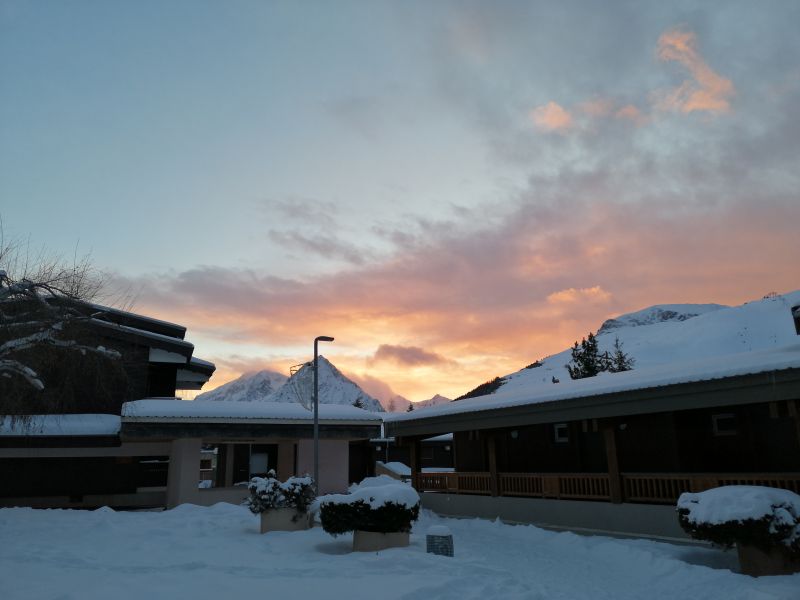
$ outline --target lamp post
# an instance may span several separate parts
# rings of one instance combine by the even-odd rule
[[[314,341],[314,357],[313,366],[314,382],[313,389],[314,411],[313,431],[314,445],[314,483],[315,493],[319,495],[319,424],[318,413],[319,409],[318,368],[318,344],[320,341],[325,342],[333,342],[335,338],[328,336],[317,336]]]

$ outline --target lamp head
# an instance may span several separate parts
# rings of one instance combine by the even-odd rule
[[[333,342],[335,338],[328,336],[319,336],[314,340],[316,341],[329,342]]]

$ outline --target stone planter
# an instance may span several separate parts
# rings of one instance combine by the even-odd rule
[[[370,552],[396,547],[407,547],[409,544],[410,536],[409,532],[393,532],[389,533],[371,532],[359,530],[355,530],[353,538],[353,551]]]
[[[296,531],[309,529],[311,525],[310,514],[305,512],[299,514],[295,508],[273,508],[260,513],[260,531],[262,534],[271,531]]]
[[[741,573],[756,577],[768,575],[785,575],[800,572],[800,557],[792,557],[778,550],[774,549],[767,553],[760,549],[752,546],[736,544]]]

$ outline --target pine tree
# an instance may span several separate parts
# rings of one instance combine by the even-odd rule
[[[580,346],[576,340],[572,350],[572,357],[571,361],[566,367],[572,379],[578,379],[595,376],[600,372],[607,369],[604,357],[599,354],[597,341],[593,333],[589,333],[587,338],[582,339]]]
[[[361,409],[365,408],[364,404],[361,398],[359,396],[353,403],[352,405],[357,408]]]
[[[631,370],[635,363],[635,359],[626,354],[622,349],[622,344],[617,337],[615,340],[613,351],[608,359],[608,371],[614,373]]]
[[[410,403],[406,411],[407,412],[412,412],[414,409],[414,404],[412,403]]]

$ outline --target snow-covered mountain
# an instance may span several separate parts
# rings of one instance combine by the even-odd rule
[[[451,399],[438,394],[435,394],[432,398],[422,401],[414,402],[414,410],[422,409],[438,405],[447,403],[452,401]]]
[[[402,413],[408,410],[409,405],[413,405],[415,410],[443,404],[452,401],[448,398],[437,394],[429,399],[413,402],[399,395],[392,396],[388,401],[382,403],[387,412],[393,412]]]
[[[364,409],[374,412],[384,412],[384,408],[378,400],[367,394],[356,384],[341,373],[332,363],[322,356],[318,357],[319,376],[319,397],[321,403],[330,404],[342,404],[353,405],[359,401]],[[307,363],[299,371],[290,377],[288,381],[269,398],[269,402],[299,402],[301,398],[305,402],[310,404],[313,394],[313,368],[311,363]]]
[[[800,290],[782,295],[772,296],[733,307],[710,304],[675,304],[655,306],[607,320],[597,333],[598,350],[612,352],[616,338],[621,342],[623,351],[635,360],[634,370],[679,361],[687,361],[768,349],[798,342],[790,310],[792,306],[800,304]],[[538,389],[552,390],[554,377],[559,382],[555,385],[570,385],[571,380],[565,365],[571,361],[570,348],[541,360],[539,366],[524,369],[501,378],[504,382],[500,388],[503,392],[524,388],[526,392],[535,394]]]
[[[684,321],[706,313],[726,308],[726,306],[717,304],[669,304],[652,306],[642,310],[606,320],[598,330],[598,334],[607,333],[623,327],[632,327],[652,324],[669,321],[675,322]]]
[[[232,401],[304,403],[310,406],[313,396],[313,370],[311,363],[307,363],[297,372],[289,378],[279,373],[266,370],[244,375],[211,391],[197,396],[195,401]],[[322,356],[319,356],[319,393],[320,403],[354,405],[358,401],[365,410],[382,413],[384,410],[379,401],[365,393],[361,388],[341,373],[335,366]]]
[[[268,370],[262,370],[257,372],[244,374],[235,380],[227,383],[213,390],[198,395],[194,401],[262,401],[273,394],[286,383],[288,377],[280,373]]]

